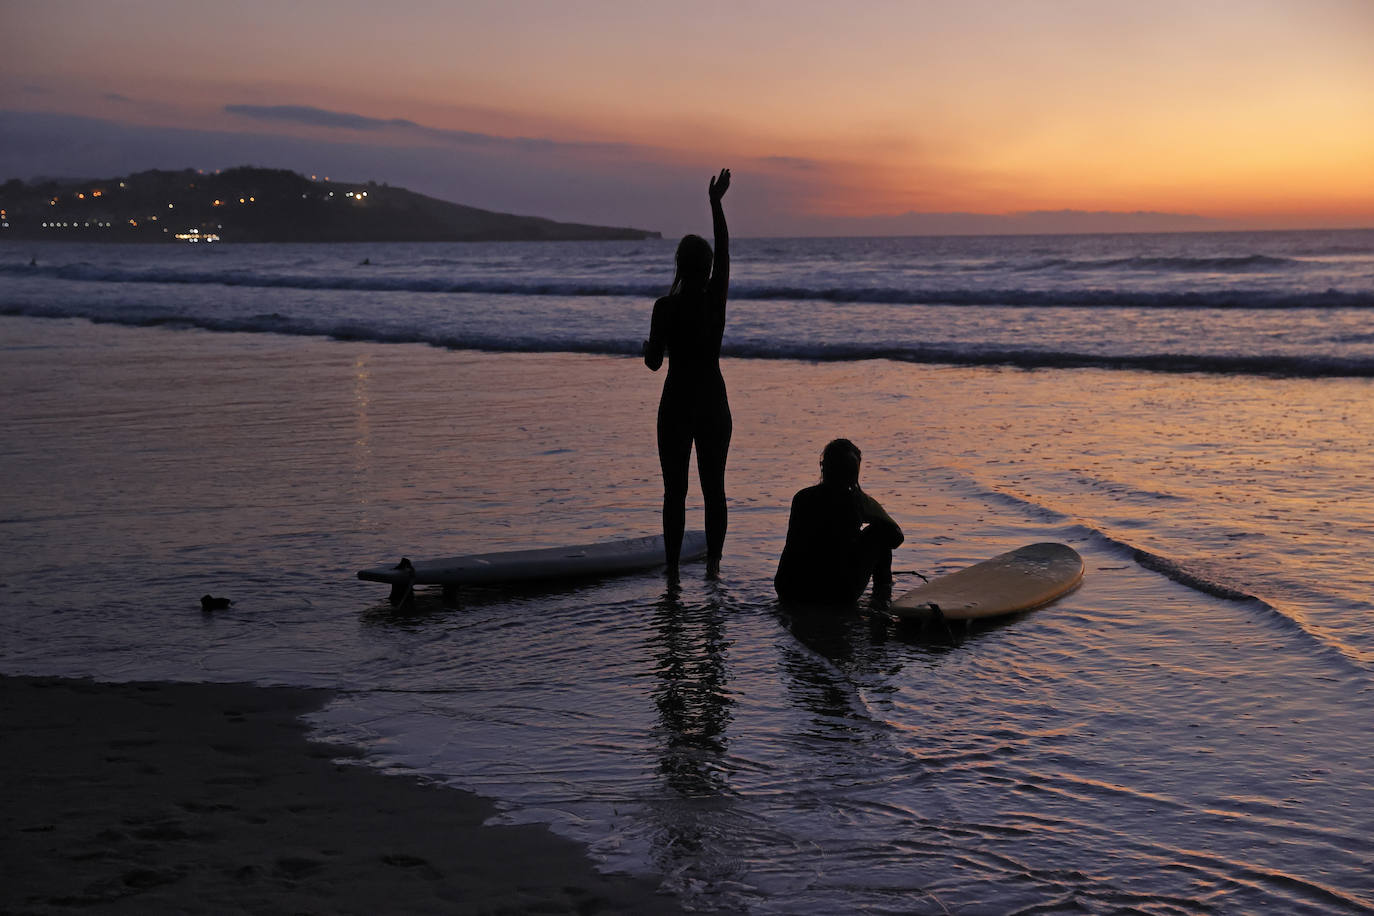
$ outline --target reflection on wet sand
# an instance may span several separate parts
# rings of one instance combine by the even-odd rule
[[[656,604],[651,638],[656,685],[653,693],[660,731],[658,768],[669,786],[683,797],[690,798],[723,792],[729,787],[720,762],[726,752],[728,740],[726,733],[734,701],[726,689],[728,641],[724,632],[724,610],[715,599],[694,608],[682,604],[680,588],[670,587]]]

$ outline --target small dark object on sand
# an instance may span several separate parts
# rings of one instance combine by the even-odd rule
[[[220,597],[215,597],[209,594],[205,594],[201,599],[202,611],[208,611],[223,610],[229,608],[233,603],[231,599]]]

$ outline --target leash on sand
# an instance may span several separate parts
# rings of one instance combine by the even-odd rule
[[[914,575],[922,579],[923,581],[928,583],[931,580],[925,575],[917,570],[894,570],[892,575]]]

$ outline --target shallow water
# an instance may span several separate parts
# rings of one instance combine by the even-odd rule
[[[545,822],[585,843],[606,867],[656,874],[695,907],[742,906],[756,912],[1361,912],[1374,909],[1368,574],[1359,547],[1374,521],[1359,457],[1369,452],[1368,383],[1358,379],[1266,379],[1085,369],[1028,371],[861,362],[726,361],[736,428],[730,463],[731,526],[723,583],[703,583],[695,565],[676,594],[654,573],[562,587],[473,590],[456,610],[423,593],[416,614],[393,613],[380,586],[355,581],[354,570],[391,558],[596,540],[656,530],[660,485],[651,436],[659,378],[621,357],[490,353],[7,317],[0,320],[0,471],[8,485],[0,511],[0,671],[124,679],[243,680],[336,687],[344,693],[313,719],[320,734],[362,743],[376,766],[418,771],[500,800],[507,820]],[[1084,586],[1053,606],[966,634],[913,633],[866,613],[816,618],[779,610],[769,586],[792,492],[814,481],[820,446],[845,434],[865,448],[864,482],[908,532],[896,568],[941,573],[1033,540],[1065,540],[1084,553]],[[229,612],[202,615],[197,598],[206,591],[237,600]],[[701,521],[694,487],[688,523]]]

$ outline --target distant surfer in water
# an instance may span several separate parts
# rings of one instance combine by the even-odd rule
[[[801,490],[794,496],[791,507],[787,537],[774,582],[777,593],[784,600],[815,604],[845,604],[856,600],[872,578],[876,599],[890,599],[892,583],[892,551],[905,540],[901,529],[877,501],[858,486],[862,453],[848,438],[832,440],[821,453],[822,483]]]
[[[666,353],[670,360],[657,415],[657,442],[664,484],[663,527],[669,578],[676,580],[685,523],[685,508],[691,452],[695,442],[699,477],[704,500],[707,543],[707,578],[718,579],[727,523],[725,470],[733,423],[725,384],[719,365],[729,279],[728,231],[721,201],[730,184],[730,170],[724,169],[709,181],[708,192],[713,221],[715,249],[700,236],[687,234],[680,242],[676,254],[676,273],[668,295],[657,300],[652,311],[650,335],[643,345],[644,362],[653,371],[660,369]]]

